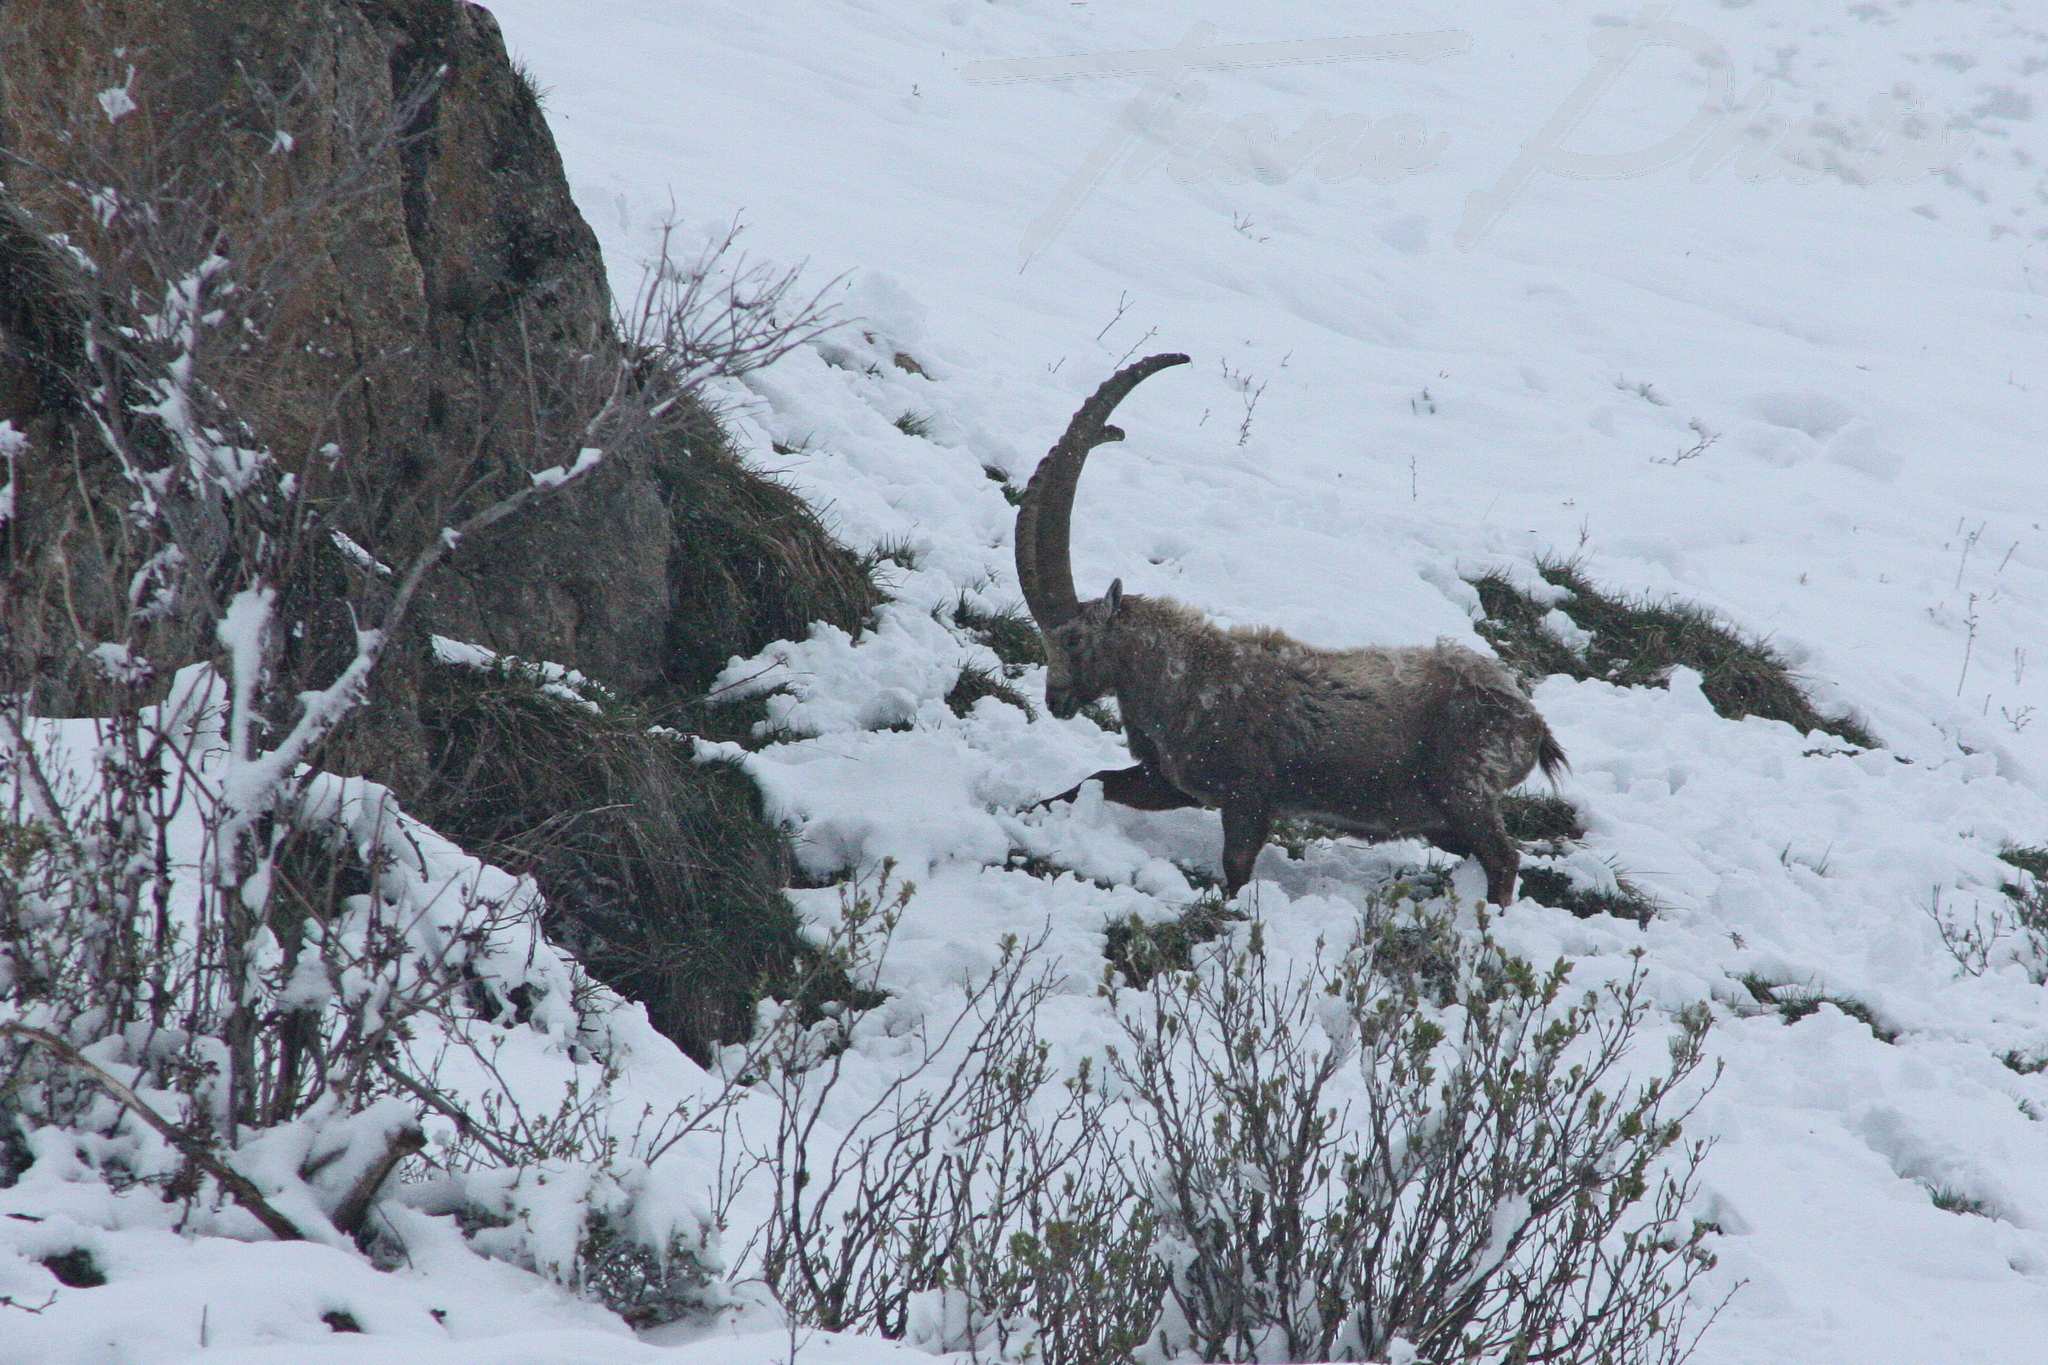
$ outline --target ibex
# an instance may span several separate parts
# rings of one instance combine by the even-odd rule
[[[1520,854],[1504,827],[1500,797],[1540,766],[1551,779],[1566,765],[1565,754],[1513,675],[1495,661],[1446,640],[1430,646],[1329,650],[1308,646],[1270,628],[1219,629],[1184,604],[1124,592],[1119,578],[1099,600],[1078,601],[1070,569],[1070,522],[1078,479],[1090,450],[1125,435],[1106,419],[1145,377],[1189,360],[1184,354],[1158,354],[1117,371],[1084,403],[1034,474],[1018,507],[1015,553],[1022,590],[1047,649],[1047,709],[1062,720],[1103,696],[1115,694],[1135,766],[1094,773],[1107,799],[1139,809],[1213,808],[1222,812],[1226,889],[1232,897],[1247,883],[1276,816],[1305,817],[1367,839],[1417,837],[1482,863],[1489,899],[1504,906],[1513,898]],[[1078,785],[1040,805],[1075,797]]]

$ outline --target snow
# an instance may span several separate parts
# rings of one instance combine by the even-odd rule
[[[335,528],[329,528],[329,535],[332,542],[351,563],[366,572],[373,573],[381,577],[390,577],[393,573],[391,567],[378,560],[363,547],[344,532]],[[287,497],[291,497],[291,486],[282,486],[281,491]],[[279,481],[281,485],[292,476],[288,475]]]
[[[596,697],[608,696],[606,690],[577,670],[545,661],[531,662],[496,652],[481,646],[434,634],[429,642],[433,655],[438,662],[490,672],[517,674],[530,680],[543,693],[587,712],[596,713],[603,709]]]
[[[10,421],[0,420],[0,460],[5,462],[6,482],[0,485],[0,524],[12,519],[15,513],[16,494],[15,473],[17,459],[25,452],[28,446],[27,438]]]
[[[961,667],[994,660],[948,621],[962,591],[990,606],[1018,600],[1000,475],[1020,486],[1080,400],[1126,356],[1185,349],[1198,363],[1149,381],[1118,413],[1130,439],[1093,457],[1074,516],[1076,582],[1180,597],[1226,624],[1271,623],[1318,644],[1477,641],[1469,577],[1569,554],[1604,588],[1693,600],[1773,642],[1827,712],[1847,707],[1884,741],[1876,752],[1713,711],[1689,670],[1649,689],[1549,678],[1535,695],[1574,763],[1563,787],[1590,823],[1580,870],[1618,866],[1661,906],[1647,927],[1517,903],[1498,926],[1510,948],[1614,980],[1639,950],[1660,1010],[1711,1001],[1721,1080],[1687,1126],[1712,1141],[1699,1212],[1719,1226],[1710,1295],[1745,1281],[1698,1352],[1701,1365],[2035,1362],[2048,1294],[2048,1080],[1999,1061],[2048,1051],[2048,996],[2010,959],[1962,975],[1928,911],[2000,905],[2000,844],[2048,842],[2048,540],[2042,535],[2048,188],[2036,96],[2048,29],[2014,4],[1681,7],[1648,36],[1603,4],[1503,5],[1476,19],[1404,1],[1356,13],[1298,0],[1256,8],[1195,0],[1167,12],[1061,0],[810,6],[493,0],[513,49],[540,77],[572,187],[628,297],[675,204],[702,225],[745,214],[755,255],[852,275],[843,306],[860,321],[723,391],[740,442],[807,496],[857,548],[906,539],[918,556],[861,640],[827,627],[733,664],[722,681],[780,687],[769,714],[794,737],[741,757],[815,876],[892,859],[918,885],[884,969],[891,1029],[994,963],[1002,935],[1043,932],[1063,979],[1044,1016],[1058,1065],[1098,1054],[1116,1025],[1097,989],[1106,923],[1170,918],[1192,894],[1179,867],[1219,863],[1214,814],[1129,812],[1099,797],[1029,815],[1022,807],[1124,757],[1116,735],[986,700],[961,719],[942,700]],[[38,1195],[109,1249],[113,1283],[4,1322],[29,1359],[178,1359],[212,1304],[208,1359],[784,1360],[789,1342],[764,1309],[633,1344],[614,1321],[509,1266],[477,1259],[419,1213],[420,1263],[380,1275],[338,1250],[182,1240]],[[1276,953],[1342,941],[1366,887],[1429,855],[1416,843],[1266,851],[1250,892]],[[630,1047],[629,1094],[697,1094],[705,1078],[643,1029]],[[1792,1025],[1755,1008],[1741,977],[1862,1001],[1894,1042],[1829,1003]],[[1099,55],[1280,42],[1177,77]],[[859,1033],[848,1073],[876,1088],[903,1062],[887,1027]],[[817,1335],[799,1360],[894,1361],[906,1347]],[[372,1335],[324,1340],[312,1297],[346,1293]],[[37,1297],[49,1279],[20,1259],[0,1265],[0,1293]],[[1350,130],[1342,157],[1283,141],[1302,127]],[[1432,39],[1387,57],[1331,43],[1396,33]],[[518,1076],[560,1085],[560,1060],[538,1047]],[[1935,1208],[1930,1186],[1981,1201],[1984,1217]],[[680,1190],[701,1175],[687,1146],[663,1165]],[[1006,867],[1015,851],[1068,870],[1053,880]],[[796,895],[820,925],[837,902],[831,890]],[[895,428],[904,411],[932,414],[928,437]]]
[[[112,681],[132,685],[145,681],[152,671],[148,662],[125,645],[115,642],[101,642],[88,652],[103,676]]]
[[[575,460],[569,465],[552,467],[534,473],[530,476],[534,487],[543,490],[553,490],[570,481],[584,475],[601,462],[603,453],[599,448],[585,447],[580,450]]]
[[[109,123],[117,123],[122,118],[135,111],[138,106],[131,92],[136,70],[130,65],[124,84],[100,90],[95,97]]]

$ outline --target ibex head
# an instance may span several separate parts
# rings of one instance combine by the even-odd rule
[[[1074,496],[1087,455],[1096,445],[1122,440],[1125,434],[1106,419],[1139,382],[1162,369],[1189,362],[1185,354],[1152,355],[1115,373],[1084,403],[1032,477],[1019,504],[1015,538],[1016,567],[1028,606],[1044,640],[1048,661],[1047,706],[1054,716],[1064,719],[1111,690],[1109,639],[1122,614],[1123,596],[1120,580],[1113,582],[1106,597],[1085,603],[1078,599],[1071,574],[1070,531]]]
[[[1123,605],[1122,580],[1116,579],[1103,598],[1080,605],[1076,614],[1049,631],[1044,631],[1048,666],[1046,701],[1048,710],[1058,719],[1072,718],[1081,707],[1106,696],[1114,687],[1111,639]]]

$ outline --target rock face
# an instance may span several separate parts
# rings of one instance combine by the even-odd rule
[[[0,16],[0,416],[29,438],[8,537],[15,588],[67,578],[87,617],[113,600],[81,530],[120,495],[80,408],[93,383],[80,301],[105,280],[79,268],[67,242],[96,260],[116,250],[122,199],[80,192],[102,184],[159,197],[274,297],[262,327],[261,360],[230,375],[231,397],[281,464],[321,481],[323,517],[389,562],[401,562],[458,513],[575,454],[593,400],[588,376],[609,373],[622,352],[597,241],[574,206],[534,91],[511,63],[493,16],[461,0],[8,0]],[[465,546],[436,578],[417,625],[507,652],[568,663],[632,695],[702,684],[706,668],[819,618],[856,628],[874,599],[864,573],[789,492],[741,468],[709,418],[609,453],[599,474],[534,517],[515,518]],[[81,643],[76,624],[14,613],[17,639],[39,632],[41,704],[64,706],[66,673]],[[198,631],[165,647],[194,658],[211,647]],[[339,586],[333,568],[307,578],[314,595]],[[404,710],[404,665],[386,682]],[[706,527],[721,547],[706,562]]]
[[[606,426],[600,470],[529,512],[465,539],[435,575],[375,674],[370,701],[317,762],[377,777],[451,838],[540,879],[552,932],[578,944],[602,978],[645,999],[659,1025],[698,1054],[747,1028],[757,982],[792,966],[802,940],[785,898],[786,842],[742,774],[704,765],[648,724],[710,719],[699,692],[725,661],[823,621],[858,630],[877,598],[864,563],[836,544],[795,494],[744,466],[710,413],[677,392],[662,350],[619,336],[596,240],[574,207],[538,103],[486,9],[458,0],[0,0],[0,504],[0,697],[25,693],[39,714],[99,714],[137,699],[91,650],[125,635],[164,679],[176,667],[217,654],[222,605],[256,553],[280,599],[275,705],[334,678],[390,587],[367,559],[406,566],[450,524],[575,456],[610,392],[630,393],[641,422]],[[187,559],[164,611],[138,626],[128,604],[163,541],[126,533],[137,487],[120,467],[162,472],[195,448],[218,467],[220,446],[264,449],[295,481],[294,495],[218,498],[203,487],[165,514]],[[642,706],[594,716],[495,675],[429,663],[431,632],[576,668]],[[162,330],[182,283],[198,279],[196,344]],[[210,439],[182,443],[162,385],[182,384]]]

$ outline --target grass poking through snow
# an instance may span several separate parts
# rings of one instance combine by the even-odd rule
[[[1789,664],[1765,642],[1752,639],[1699,606],[1677,600],[1615,595],[1596,588],[1571,560],[1542,559],[1535,566],[1544,580],[1567,593],[1556,605],[1537,601],[1503,574],[1492,573],[1473,580],[1485,615],[1476,627],[1509,664],[1528,677],[1561,674],[1576,678],[1597,678],[1625,686],[1660,685],[1678,665],[1699,671],[1704,693],[1719,715],[1733,719],[1754,715],[1783,721],[1802,731],[1820,731],[1862,747],[1876,747],[1876,738],[1850,715],[1824,716],[1805,694]],[[1592,638],[1580,649],[1566,643],[1544,622],[1554,608]]]
[[[814,622],[829,622],[858,635],[883,596],[873,579],[874,562],[842,547],[802,496],[743,462],[712,412],[693,406],[683,432],[687,455],[660,460],[653,469],[676,534],[667,569],[671,608],[665,641],[667,691],[705,689],[734,655],[750,656],[774,641],[805,638]]]
[[[1853,998],[1834,994],[1814,987],[1774,982],[1756,973],[1749,973],[1737,979],[1755,1002],[1778,1014],[1789,1025],[1815,1014],[1823,1004],[1831,1004],[1844,1014],[1865,1024],[1881,1042],[1895,1043],[1900,1033],[1880,1022],[1868,1005]]]
[[[1960,1215],[1991,1217],[1986,1203],[1949,1186],[1930,1184],[1926,1186],[1935,1207],[1943,1211]]]
[[[1014,679],[1026,667],[1043,663],[1045,659],[1043,644],[1036,626],[1024,606],[1015,605],[993,610],[981,606],[963,592],[958,599],[952,613],[952,621],[989,648],[1001,662],[1006,676]]]
[[[1210,891],[1196,900],[1177,918],[1147,923],[1133,916],[1110,924],[1106,929],[1104,955],[1111,969],[1128,986],[1142,988],[1161,971],[1185,971],[1193,966],[1193,949],[1220,937],[1232,923],[1244,921],[1245,915],[1230,909],[1219,891]]]
[[[1603,914],[1645,925],[1656,915],[1656,903],[1623,874],[1615,872],[1613,889],[1582,883],[1566,872],[1552,867],[1525,865],[1520,870],[1520,893],[1540,904],[1565,910],[1580,919]]]
[[[545,691],[528,669],[436,665],[423,678],[419,710],[434,773],[408,807],[465,848],[511,871],[534,874],[547,899],[546,928],[555,941],[571,946],[594,976],[644,1004],[654,1025],[700,1061],[722,1043],[747,1037],[759,992],[798,969],[807,952],[797,917],[781,891],[792,863],[786,834],[765,815],[754,783],[734,764],[699,762],[687,741],[655,727],[651,713],[600,693],[588,708]]]
[[[2048,883],[2048,845],[2022,845],[2006,844],[1997,856],[2008,865],[2027,873],[2039,883]],[[2009,895],[2013,884],[2008,884]]]
[[[984,666],[968,665],[963,667],[955,683],[943,699],[956,716],[964,718],[969,714],[976,702],[986,696],[1021,709],[1029,719],[1037,719],[1037,711],[1019,690],[1009,684],[993,669]]]
[[[1654,900],[1617,868],[1613,873],[1613,886],[1606,886],[1555,867],[1524,862],[1520,874],[1520,894],[1543,905],[1563,909],[1580,918],[1606,914],[1646,925],[1658,909]],[[1502,812],[1508,831],[1528,856],[1563,857],[1582,841],[1587,833],[1579,811],[1569,800],[1551,792],[1515,791],[1502,797]],[[1283,819],[1276,821],[1268,843],[1281,849],[1292,860],[1302,860],[1317,841],[1341,838],[1342,833],[1306,820]],[[1449,894],[1448,873],[1435,868],[1443,885],[1431,894]]]
[[[1309,820],[1282,816],[1274,821],[1267,843],[1282,849],[1291,860],[1303,860],[1309,847],[1319,841],[1341,837],[1340,833]]]
[[[1503,817],[1509,834],[1520,843],[1560,843],[1584,839],[1586,831],[1576,806],[1564,797],[1550,792],[1513,791],[1504,795],[1501,804]]]
[[[1542,905],[1563,909],[1581,919],[1604,914],[1646,925],[1656,913],[1656,902],[1619,869],[1610,866],[1613,886],[1596,883],[1557,867],[1524,863],[1520,873],[1520,893]],[[1517,791],[1504,795],[1501,809],[1509,833],[1529,854],[1562,857],[1584,840],[1587,830],[1574,803],[1553,792]]]
[[[1006,473],[998,467],[991,465],[985,465],[982,470],[988,479],[1000,485],[1005,500],[1014,507],[1022,503],[1023,491],[1011,483]]]

